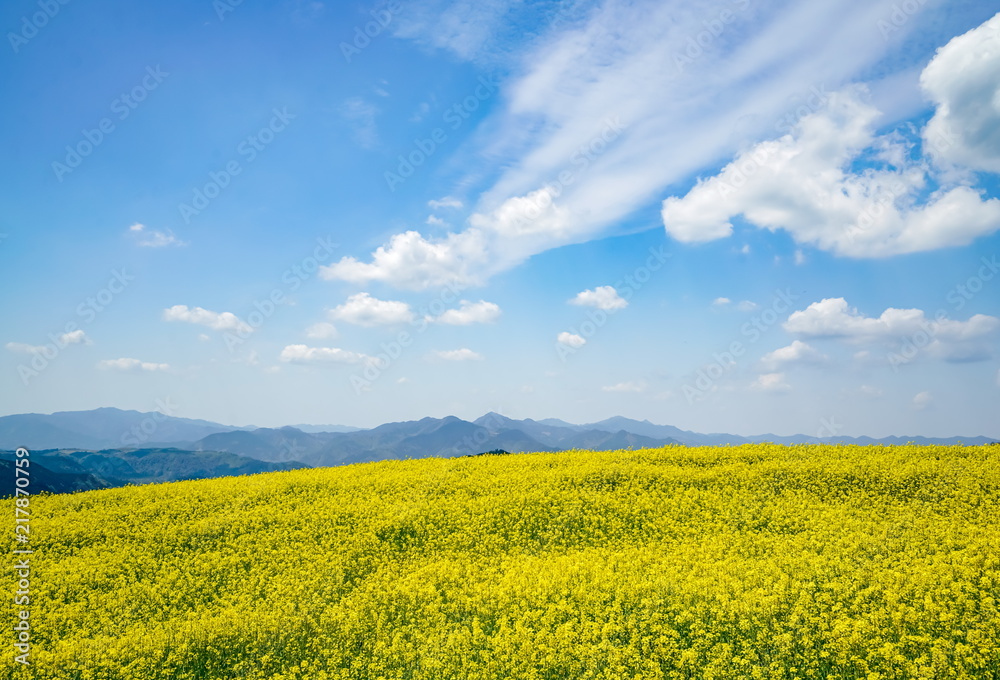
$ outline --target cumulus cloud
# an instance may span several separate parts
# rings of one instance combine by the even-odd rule
[[[172,245],[188,245],[176,238],[171,230],[162,231],[151,229],[140,223],[135,223],[129,227],[129,233],[135,237],[137,246],[155,248],[164,247]]]
[[[219,331],[232,331],[248,333],[253,329],[231,312],[215,312],[199,307],[190,308],[186,305],[176,305],[164,310],[163,317],[164,321],[177,321],[201,325]]]
[[[604,386],[600,389],[605,392],[630,393],[638,393],[646,391],[646,384],[642,381],[626,381],[614,385]]]
[[[371,255],[370,262],[364,262],[349,256],[321,269],[320,276],[327,280],[343,280],[362,285],[375,281],[382,282],[400,288],[419,290],[456,283],[467,287],[481,285],[491,276],[522,262],[534,254],[577,240],[583,233],[568,211],[555,203],[556,191],[549,186],[525,195],[508,199],[492,211],[471,215],[467,230],[429,238],[413,230],[393,235],[387,244],[378,247]]]
[[[757,379],[751,386],[752,389],[767,392],[786,392],[792,388],[786,383],[784,374],[779,372],[760,374]]]
[[[727,297],[719,297],[712,301],[712,306],[726,306],[731,304],[732,300]]]
[[[332,339],[338,337],[338,332],[336,328],[333,324],[326,322],[320,322],[310,325],[306,330],[306,337],[313,339]]]
[[[459,308],[447,310],[437,317],[429,317],[429,320],[440,323],[452,325],[469,325],[479,323],[492,323],[501,315],[501,309],[494,303],[481,300],[475,303],[462,299],[459,304]]]
[[[72,344],[89,344],[90,342],[85,333],[81,328],[73,331],[62,334],[53,338],[55,344],[45,345],[33,345],[17,342],[10,342],[6,343],[5,348],[9,351],[19,353],[39,353],[56,346],[60,349]]]
[[[873,130],[880,111],[863,102],[866,88],[855,86],[830,95],[826,107],[804,117],[790,133],[778,139],[762,142],[735,157],[718,175],[699,182],[685,197],[670,197],[663,202],[662,217],[667,233],[681,242],[703,242],[730,236],[733,229],[732,219],[739,215],[759,228],[788,231],[797,242],[851,257],[879,257],[963,245],[1000,229],[1000,199],[985,199],[971,186],[940,186],[921,199],[933,180],[925,163],[905,160],[907,154],[899,153],[903,166],[874,167],[859,171],[852,166],[868,148],[902,145],[875,137]]]
[[[810,304],[806,310],[793,312],[783,326],[786,331],[812,337],[838,337],[863,341],[913,336],[923,330],[938,339],[956,341],[975,339],[988,335],[1000,328],[1000,318],[978,314],[963,322],[944,318],[928,320],[922,310],[888,308],[877,318],[863,316],[856,308],[850,307],[844,298],[829,298]]]
[[[764,355],[761,359],[761,363],[766,367],[773,369],[789,364],[810,364],[815,365],[825,363],[828,357],[806,343],[796,339],[790,345],[775,350]]]
[[[381,282],[400,288],[419,290],[454,283],[476,285],[485,280],[481,273],[487,262],[486,243],[481,232],[470,230],[459,233],[452,233],[440,238],[426,239],[419,232],[411,230],[392,236],[388,244],[378,247],[372,254],[370,263],[348,256],[335,263],[320,268],[320,277],[327,280],[342,280],[358,284]]]
[[[145,362],[134,358],[118,358],[120,359],[106,360],[99,361],[96,367],[102,370],[114,370],[126,372],[138,372],[143,371],[147,372],[166,371],[170,368],[168,364],[164,363]]]
[[[924,141],[932,156],[941,163],[1000,173],[1000,13],[978,27],[953,39],[938,51],[921,75],[920,83],[925,93],[936,105],[936,112],[924,130]]]
[[[978,314],[965,321],[952,320],[944,317],[943,312],[930,319],[919,309],[887,309],[878,317],[867,317],[851,306],[842,298],[828,298],[812,304],[806,309],[792,313],[783,326],[787,331],[806,337],[837,338],[853,343],[879,342],[898,347],[903,356],[890,355],[889,359],[895,364],[908,362],[919,352],[950,361],[977,361],[987,359],[993,354],[986,338],[1000,330],[1000,318]]]
[[[612,286],[607,285],[591,289],[585,290],[577,294],[569,303],[574,305],[594,307],[606,311],[613,311],[622,309],[628,306],[628,302],[620,296]]]
[[[580,348],[586,344],[586,339],[579,335],[567,332],[561,332],[557,337],[557,342],[562,345],[576,349]]]
[[[331,319],[367,327],[406,323],[412,322],[414,315],[408,304],[400,301],[379,300],[364,292],[350,296],[345,303],[329,311],[329,315]]]
[[[914,409],[919,410],[924,410],[930,406],[933,400],[932,394],[928,391],[922,391],[914,396],[911,403]]]
[[[360,364],[372,361],[371,357],[339,348],[329,347],[310,347],[303,344],[287,345],[280,354],[279,360],[286,363],[307,364]]]
[[[484,360],[482,355],[467,348],[461,348],[454,350],[445,350],[432,352],[432,356],[437,358],[449,361],[457,361]]]

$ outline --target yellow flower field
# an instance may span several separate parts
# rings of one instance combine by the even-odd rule
[[[579,678],[824,679],[1000,678],[1000,447],[928,447],[762,446],[574,452],[388,462],[32,498],[32,668],[23,670],[6,659],[4,676],[42,680],[207,679],[485,680]]]

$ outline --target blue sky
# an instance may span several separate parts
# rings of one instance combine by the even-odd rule
[[[6,100],[0,115],[3,167],[0,255],[7,287],[0,301],[4,414],[114,406],[238,424],[340,423],[360,426],[449,414],[471,419],[493,409],[509,416],[592,421],[618,414],[701,431],[792,434],[1000,435],[1000,105],[1000,18],[993,3],[723,0],[714,2],[401,2],[378,3],[185,1],[165,4],[17,0],[0,9],[6,39],[0,68]]]

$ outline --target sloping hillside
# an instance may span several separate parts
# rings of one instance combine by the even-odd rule
[[[1000,451],[995,447],[859,447],[750,445],[741,447],[550,453],[399,461],[31,498],[33,565],[32,623],[37,633],[32,677],[41,680],[201,679],[306,680],[581,678],[995,678],[1000,664],[1000,527]]]

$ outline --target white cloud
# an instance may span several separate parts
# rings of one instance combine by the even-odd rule
[[[17,342],[9,342],[5,344],[5,348],[9,351],[17,353],[38,353],[45,349],[45,346],[38,346]]]
[[[412,322],[414,316],[408,304],[400,301],[379,300],[364,292],[350,296],[345,303],[329,311],[329,315],[331,319],[367,327],[406,323]]]
[[[787,331],[809,337],[839,337],[863,341],[913,336],[923,331],[940,340],[961,341],[984,337],[1000,328],[1000,318],[978,314],[963,322],[947,319],[928,320],[922,310],[887,308],[878,318],[866,317],[855,308],[850,307],[844,298],[829,298],[810,304],[806,310],[793,312],[783,326]]]
[[[433,226],[442,226],[447,225],[445,221],[439,218],[434,215],[429,215],[426,220],[426,224]]]
[[[768,392],[786,392],[790,390],[790,386],[786,383],[784,374],[779,372],[760,374],[757,379],[751,386],[752,389]]]
[[[452,325],[467,325],[479,323],[492,323],[501,315],[501,309],[494,303],[481,300],[475,303],[462,299],[459,304],[459,308],[447,310],[437,317],[428,317],[430,321]]]
[[[198,335],[198,339],[201,341],[206,342],[211,340],[211,337],[208,335],[203,333]]]
[[[65,333],[59,336],[58,341],[61,345],[76,344],[80,344],[88,342],[85,332],[81,328],[73,331]]]
[[[587,341],[582,336],[566,332],[561,332],[557,337],[557,341],[558,343],[575,349],[584,346]]]
[[[936,105],[936,112],[924,130],[925,145],[938,161],[979,170],[1000,172],[1000,13],[982,25],[952,40],[939,50],[921,75],[920,83],[925,93]]]
[[[164,371],[168,371],[170,367],[165,363],[144,362],[140,360],[132,358],[118,358],[120,359],[106,360],[99,361],[96,367],[102,370],[114,370],[126,372],[133,372],[144,371],[149,372]]]
[[[52,351],[52,348],[56,348],[61,349],[69,345],[78,344],[91,344],[85,333],[81,328],[73,331],[62,334],[53,339],[55,341],[47,345],[30,345],[25,343],[15,342],[10,342],[6,343],[5,348],[9,351],[19,353],[41,353],[47,351]]]
[[[279,360],[286,363],[309,364],[357,364],[371,362],[372,358],[365,355],[338,348],[326,347],[310,347],[303,344],[287,345],[280,354]]]
[[[336,328],[333,324],[326,322],[321,322],[313,324],[306,329],[306,337],[313,339],[332,339],[338,337],[338,332]]]
[[[829,359],[825,355],[806,343],[795,339],[790,345],[775,350],[764,355],[761,359],[761,363],[766,367],[774,369],[787,364],[810,364],[814,365],[825,363]]]
[[[445,350],[433,352],[432,355],[437,358],[449,361],[458,361],[483,360],[483,356],[467,348],[452,350]]]
[[[737,310],[744,312],[749,312],[757,309],[758,305],[750,300],[743,300],[737,304]],[[726,307],[733,303],[729,297],[718,297],[710,303],[716,307]]]
[[[375,119],[379,111],[377,107],[360,97],[351,97],[340,108],[340,114],[352,126],[355,141],[363,148],[370,149],[377,147],[380,141],[377,126]]]
[[[230,312],[215,312],[199,307],[190,308],[185,305],[176,305],[164,310],[162,318],[166,321],[177,321],[202,325],[218,331],[233,331],[247,333],[252,332],[252,328]]]
[[[569,303],[574,305],[594,307],[606,311],[613,311],[622,309],[628,306],[628,302],[620,296],[612,286],[607,285],[591,289],[585,290],[577,294]]]
[[[320,277],[329,280],[336,279],[361,284],[377,281],[387,283],[396,287],[418,290],[455,283],[464,286],[480,286],[492,276],[524,261],[533,255],[554,247],[587,240],[593,231],[556,202],[557,190],[549,185],[522,196],[510,198],[493,210],[473,214],[469,219],[470,228],[443,236],[427,238],[413,230],[393,235],[387,244],[379,247],[372,253],[370,263],[349,256],[320,270]]]
[[[916,410],[923,410],[930,406],[933,400],[932,394],[928,391],[923,391],[913,396],[912,405]]]
[[[477,285],[485,279],[482,273],[487,263],[486,241],[480,232],[472,230],[429,240],[413,230],[391,236],[389,243],[379,247],[372,253],[371,262],[366,263],[349,256],[320,269],[320,277],[327,280],[343,280],[358,284],[366,284],[377,281],[398,287],[418,290],[454,283],[465,285]]]
[[[799,266],[805,264],[807,260],[802,250],[801,249],[797,249],[794,254],[794,263]]]
[[[471,168],[459,187],[482,181],[481,160],[503,169],[491,187],[476,199],[472,229],[430,240],[413,231],[395,235],[367,260],[348,257],[324,269],[324,276],[364,284],[376,280],[404,288],[423,289],[454,281],[475,285],[537,253],[614,230],[635,211],[663,198],[662,192],[777,128],[781,119],[810,97],[809,82],[837,88],[876,67],[890,79],[909,66],[884,58],[923,23],[908,20],[886,40],[878,34],[877,23],[892,13],[894,0],[852,1],[818,0],[772,12],[746,0],[678,0],[674,2],[598,0],[586,3],[527,3],[492,0],[477,3],[432,0],[410,7],[391,28],[395,35],[433,48],[449,50],[463,59],[491,61],[489,71],[513,74],[485,88],[486,116],[451,164]],[[518,213],[524,201],[538,203],[540,190],[559,203],[534,220],[539,231],[505,229],[498,218],[504,207]],[[622,128],[610,142],[598,141],[606,121],[621,120]],[[918,113],[919,97],[912,97],[892,113]],[[544,188],[565,170],[571,178],[552,191]],[[706,30],[725,13],[728,19],[717,36]],[[679,63],[693,44],[699,53],[685,64]],[[518,231],[516,238],[496,239],[496,235]]]
[[[883,396],[883,391],[879,388],[873,386],[867,385],[862,385],[859,389],[860,394],[867,397],[873,398],[877,398]]]
[[[1000,330],[1000,318],[978,314],[965,321],[946,319],[941,312],[932,319],[928,319],[923,310],[887,308],[878,318],[867,317],[848,305],[844,298],[830,298],[811,304],[806,310],[793,312],[783,326],[788,331],[806,337],[820,337],[839,338],[852,343],[865,343],[880,342],[897,348],[906,355],[886,355],[895,364],[906,363],[919,353],[951,361],[962,362],[983,360],[992,357],[992,350],[986,338]],[[854,357],[866,359],[868,354]]]
[[[880,112],[861,101],[867,91],[858,85],[830,95],[827,107],[803,118],[790,133],[778,139],[762,142],[739,155],[716,176],[700,181],[684,198],[670,197],[663,202],[662,216],[667,233],[681,242],[709,241],[731,235],[733,217],[740,215],[759,228],[788,231],[796,241],[842,255],[857,257],[879,257],[963,245],[1000,229],[1000,199],[985,199],[970,186],[941,186],[922,201],[919,197],[932,181],[942,181],[930,175],[927,165],[915,160],[900,167],[854,171],[851,166],[865,150],[879,144],[872,130]]]
[[[183,246],[187,244],[177,239],[171,230],[162,231],[151,229],[140,223],[135,223],[129,227],[129,232],[135,236],[137,245],[141,247],[148,247],[155,248],[173,245]]]
[[[445,208],[460,209],[463,207],[463,202],[456,198],[447,196],[440,199],[428,201],[427,205],[434,210]]]
[[[638,393],[646,391],[646,384],[642,381],[628,381],[608,386],[604,386],[600,389],[605,392],[614,392],[621,393],[625,392],[630,393]]]

